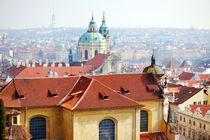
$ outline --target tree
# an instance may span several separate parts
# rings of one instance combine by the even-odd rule
[[[2,99],[0,99],[0,140],[6,140],[5,135],[6,120],[5,109],[4,104]]]

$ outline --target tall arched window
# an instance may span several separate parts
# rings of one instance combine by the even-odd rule
[[[85,60],[89,59],[88,58],[88,52],[89,51],[85,50]]]
[[[30,121],[30,134],[32,135],[32,139],[30,140],[41,139],[46,139],[46,119],[42,117],[34,117],[36,118],[32,118]]]
[[[98,50],[95,50],[95,57],[98,53]]]
[[[147,132],[148,130],[148,112],[144,110],[141,110],[140,115],[140,131],[143,132]]]
[[[113,120],[109,119],[105,119],[101,121],[99,125],[99,140],[114,140],[115,138],[115,124]]]

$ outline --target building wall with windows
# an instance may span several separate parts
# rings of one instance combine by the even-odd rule
[[[140,110],[137,108],[128,108],[126,109],[115,109],[105,110],[79,111],[75,111],[74,114],[74,123],[73,136],[75,140],[85,140],[83,139],[90,140],[98,140],[99,138],[99,125],[102,120],[106,119],[110,119],[114,121],[115,125],[115,140],[139,140],[140,124]]]
[[[209,140],[210,138],[210,112],[204,112],[206,113],[202,115],[202,112],[198,111],[200,110],[195,110],[192,114],[190,107],[186,107],[184,111],[183,110],[179,110],[178,113],[178,124],[177,129],[178,127],[178,132],[180,135],[180,139],[187,140]],[[210,109],[209,106],[208,108]]]
[[[139,103],[144,105],[145,106],[140,109],[143,110],[144,110],[148,112],[148,130],[147,132],[162,132],[163,127],[162,129],[163,112],[162,99],[158,100],[151,100],[139,101]],[[146,132],[141,132],[141,133],[145,133]]]
[[[42,107],[38,108],[25,108],[21,110],[20,119],[20,124],[24,126],[29,133],[31,133],[31,130],[29,130],[34,128],[30,128],[30,123],[31,119],[38,117],[44,118],[46,121],[46,139],[57,139],[62,138],[62,126],[63,128],[62,121],[62,109],[59,107]],[[41,124],[37,124],[41,127],[42,127]],[[40,129],[39,127],[37,130]],[[39,126],[34,126],[37,127]]]

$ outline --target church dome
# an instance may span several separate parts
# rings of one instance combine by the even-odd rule
[[[87,43],[91,42],[92,44],[92,42],[101,43],[106,42],[106,40],[103,35],[97,32],[88,32],[84,33],[81,37],[80,36],[79,43]]]
[[[155,64],[155,59],[153,54],[151,60],[151,65],[145,68],[144,68],[143,72],[150,73],[155,74],[153,75],[163,76],[164,74],[161,68],[159,67]]]

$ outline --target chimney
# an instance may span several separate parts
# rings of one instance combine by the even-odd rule
[[[39,62],[39,66],[42,67],[42,60],[40,58]]]
[[[51,65],[51,67],[55,67],[55,64],[54,59]]]
[[[25,62],[23,60],[22,65],[22,66],[26,66]]]
[[[46,66],[48,66],[48,60],[47,58],[45,62]]]
[[[29,67],[29,60],[27,58],[25,62],[26,63],[26,67]]]
[[[62,67],[62,65],[59,61],[58,67]]]
[[[18,61],[17,64],[17,68],[20,67],[21,63],[21,62]]]
[[[69,64],[67,63],[64,64],[66,65],[64,66],[69,67]]]

